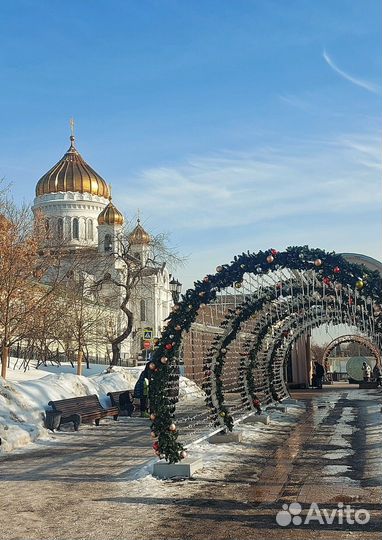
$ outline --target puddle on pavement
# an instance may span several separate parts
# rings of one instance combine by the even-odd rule
[[[335,451],[324,454],[323,457],[325,459],[332,459],[332,460],[344,458],[349,457],[355,453],[353,450],[335,450]]]
[[[338,476],[340,477],[334,476],[329,476],[325,477],[321,477],[320,482],[328,484],[339,484],[344,487],[350,486],[354,487],[355,486],[360,486],[360,481],[346,477]]]
[[[323,475],[336,475],[341,473],[345,473],[351,470],[351,467],[346,465],[328,465],[323,468]]]

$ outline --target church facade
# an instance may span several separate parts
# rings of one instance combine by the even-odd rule
[[[127,239],[133,263],[140,260],[143,269],[141,278],[132,292],[128,307],[132,311],[134,323],[130,336],[120,344],[121,358],[135,362],[142,353],[144,337],[147,345],[149,341],[160,335],[164,322],[170,311],[173,304],[170,282],[171,276],[164,261],[159,265],[152,261],[152,238],[142,226],[139,219],[132,231],[126,231],[124,226],[125,218],[112,201],[110,185],[83,159],[74,144],[75,140],[73,133],[70,138],[70,147],[61,159],[37,182],[34,201],[32,209],[35,216],[41,216],[47,232],[64,243],[67,252],[73,256],[84,252],[91,257],[92,262],[87,278],[96,282],[101,280],[100,269],[107,270],[112,282],[122,281],[128,269],[122,259],[117,255],[122,243],[121,238]],[[116,325],[114,335],[120,333],[126,326],[126,319],[120,308],[123,297],[123,288],[116,287],[105,282],[102,287],[101,300],[112,314]],[[105,349],[109,354],[112,347],[103,341],[103,346],[92,343],[91,354],[104,355]]]

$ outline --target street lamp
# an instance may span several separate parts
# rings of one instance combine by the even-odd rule
[[[172,295],[173,302],[176,303],[179,301],[180,295],[182,289],[182,285],[179,281],[174,279],[173,277],[169,283],[169,285],[170,291]]]

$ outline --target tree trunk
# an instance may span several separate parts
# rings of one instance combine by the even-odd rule
[[[9,347],[2,345],[2,358],[1,371],[1,375],[5,380],[6,378],[7,370],[9,354]]]
[[[126,306],[128,300],[126,298],[121,307],[122,311],[126,314],[127,318],[127,326],[123,332],[113,340],[111,341],[112,349],[112,360],[110,364],[112,366],[118,365],[119,358],[120,352],[119,345],[131,334],[133,326],[133,314]]]
[[[79,350],[77,354],[77,375],[82,375],[82,367],[83,351],[81,350]]]

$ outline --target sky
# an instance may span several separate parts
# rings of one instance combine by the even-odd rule
[[[176,270],[176,277],[187,287],[239,253],[306,244],[340,252],[358,252],[381,259],[380,134],[380,0],[191,0],[14,0],[0,4],[1,139],[0,150],[0,177],[11,183],[15,199],[32,203],[36,182],[63,155],[69,145],[69,119],[75,118],[76,146],[88,163],[112,185],[114,202],[130,221],[135,219],[139,207],[144,227],[152,233],[168,232],[170,245],[187,259],[184,265]]]

